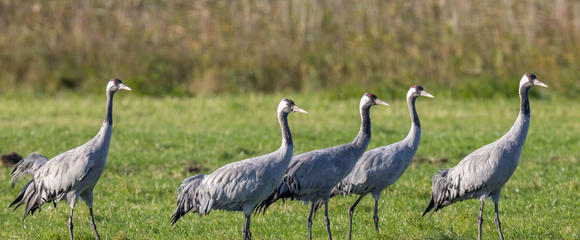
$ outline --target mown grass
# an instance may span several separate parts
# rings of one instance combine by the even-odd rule
[[[150,98],[123,92],[115,96],[115,126],[107,167],[95,190],[95,211],[97,224],[104,239],[224,239],[241,238],[243,215],[238,212],[215,211],[202,219],[190,214],[172,227],[168,222],[175,204],[175,190],[184,178],[193,174],[187,171],[188,166],[202,167],[201,173],[207,173],[227,163],[272,151],[280,145],[280,135],[274,112],[281,95],[215,96],[204,98]],[[518,97],[465,101],[443,97],[418,100],[418,108],[423,127],[423,136],[417,158],[440,159],[436,161],[415,161],[399,181],[383,193],[380,208],[381,233],[377,236],[373,229],[371,214],[372,205],[369,196],[360,203],[354,218],[354,239],[476,239],[479,202],[471,201],[455,204],[430,217],[419,217],[429,201],[431,178],[437,169],[453,166],[471,151],[499,137],[511,127],[518,110]],[[580,181],[579,154],[580,112],[575,111],[580,105],[577,101],[549,96],[542,99],[532,99],[532,124],[518,169],[504,188],[500,205],[500,214],[506,239],[576,239],[580,237],[579,224]],[[0,98],[0,147],[3,155],[13,150],[24,155],[36,150],[49,157],[84,143],[96,133],[104,114],[104,96],[61,94],[50,97],[21,96]],[[317,96],[298,94],[289,97],[311,114],[291,114],[290,121],[297,153],[347,142],[353,138],[359,127],[358,96],[342,99],[324,95]],[[12,212],[8,206],[24,183],[10,190],[10,168],[0,168],[0,235],[1,239],[68,239],[66,223],[69,209],[65,203],[60,203],[56,209],[48,204],[41,211],[21,222],[23,208]],[[274,205],[267,214],[253,217],[252,232],[255,239],[303,239],[307,237],[306,228],[307,207],[298,202],[278,203]],[[377,106],[372,110],[373,136],[370,148],[398,141],[407,134],[410,122],[402,91],[395,96],[378,96],[391,103],[392,107]],[[345,239],[348,222],[347,208],[356,198],[350,196],[331,199],[330,210],[333,234],[338,239]],[[93,239],[87,207],[79,201],[75,215],[75,231],[77,239]],[[490,201],[485,210],[483,229],[484,239],[497,239],[497,234],[493,221],[493,205]],[[319,216],[314,220],[313,233],[315,239],[326,239],[323,218]],[[438,91],[426,89],[436,96]]]

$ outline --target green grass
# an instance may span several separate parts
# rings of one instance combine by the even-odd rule
[[[114,111],[115,126],[107,166],[95,190],[95,211],[97,224],[104,239],[224,239],[241,238],[243,215],[239,212],[214,211],[202,219],[190,214],[172,227],[168,222],[175,205],[175,190],[184,178],[191,175],[186,169],[188,165],[202,166],[201,173],[207,173],[227,163],[270,152],[280,145],[280,135],[274,112],[282,95],[214,96],[207,98],[150,98],[123,92],[116,95]],[[384,191],[380,205],[381,234],[377,236],[372,227],[371,198],[366,196],[355,212],[353,232],[355,239],[476,239],[479,202],[474,200],[455,204],[429,217],[419,217],[429,201],[431,178],[436,170],[453,166],[466,154],[499,137],[510,128],[517,114],[519,100],[515,96],[508,99],[474,100],[465,101],[440,98],[418,100],[418,109],[423,127],[423,137],[417,157],[432,159],[448,158],[444,161],[414,163],[396,184]],[[506,239],[579,239],[580,183],[579,152],[580,114],[578,101],[553,97],[532,100],[532,123],[518,169],[504,188],[500,204],[500,214]],[[104,115],[104,96],[62,94],[52,97],[0,97],[0,148],[3,154],[14,151],[24,155],[37,150],[50,157],[86,142],[96,133]],[[311,114],[294,114],[289,117],[297,153],[344,143],[353,139],[359,127],[358,100],[355,96],[342,100],[327,96],[298,95],[288,96]],[[24,183],[10,190],[10,168],[0,168],[0,239],[68,239],[66,224],[69,208],[63,201],[55,208],[49,204],[22,223],[23,208],[13,212],[8,207]],[[298,202],[278,202],[263,216],[252,217],[252,232],[255,239],[303,239],[307,237],[306,228],[307,207]],[[406,136],[410,122],[406,106],[399,96],[378,96],[390,103],[391,107],[376,106],[372,109],[373,137],[369,148],[389,144]],[[330,214],[334,236],[343,240],[347,232],[348,221],[347,208],[355,200],[354,196],[333,198],[330,204]],[[86,205],[80,201],[75,212],[75,231],[77,239],[94,239]],[[493,203],[486,204],[483,228],[484,239],[497,239],[493,218]],[[314,239],[326,239],[323,219],[320,214],[313,222]]]

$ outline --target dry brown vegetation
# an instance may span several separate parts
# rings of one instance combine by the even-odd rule
[[[127,79],[135,89],[147,94],[177,94],[215,92],[243,93],[249,92],[303,91],[310,92],[329,89],[341,93],[370,88],[385,94],[418,82],[433,88],[453,89],[448,94],[463,96],[489,96],[513,94],[517,80],[524,72],[533,71],[558,91],[571,95],[579,94],[580,28],[580,2],[571,0],[543,1],[492,0],[488,1],[380,1],[301,0],[281,1],[257,0],[221,1],[136,0],[128,1],[76,1],[68,0],[46,1],[0,0],[0,80],[2,91],[17,90],[49,92],[67,88],[88,91],[102,91],[102,81],[114,76]]]

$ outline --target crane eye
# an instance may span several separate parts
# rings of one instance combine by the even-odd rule
[[[531,73],[527,73],[526,76],[528,78],[532,80],[537,78],[536,77],[535,75]]]

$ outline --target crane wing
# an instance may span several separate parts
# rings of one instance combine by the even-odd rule
[[[22,177],[28,175],[32,175],[43,165],[48,162],[48,158],[38,153],[35,152],[30,154],[18,163],[17,163],[12,172],[12,178],[11,183],[13,188],[16,182]]]
[[[87,152],[84,148],[79,147],[60,154],[50,160],[37,171],[34,176],[36,185],[42,194],[43,199],[47,201],[52,200],[60,200],[63,196],[86,176],[94,165],[94,156],[96,153],[91,151]]]
[[[345,166],[346,163],[353,162],[351,159],[360,157],[360,152],[357,152],[354,146],[346,144],[338,146],[324,149],[320,149],[294,156],[287,171],[285,179],[291,179],[297,183],[298,187],[292,189],[300,191],[292,194],[296,197],[302,196],[306,196],[310,194],[323,195],[330,192],[333,187],[349,173],[353,167]]]
[[[492,190],[495,180],[492,176],[497,168],[498,167],[497,160],[499,156],[497,151],[492,151],[490,144],[475,151],[468,155],[456,166],[450,169],[449,168],[448,178],[449,188],[451,195],[451,199],[456,199],[460,200],[468,198],[476,198],[483,194]]]
[[[258,157],[252,158],[228,164],[218,169],[205,177],[198,192],[200,204],[199,212],[207,214],[212,209],[241,210],[242,207],[248,203],[261,201],[267,197],[265,196],[271,192],[262,190],[266,187],[273,189],[276,183],[263,180],[269,176],[264,167],[262,160],[269,158],[271,154]],[[264,196],[256,196],[259,192],[263,192]]]

